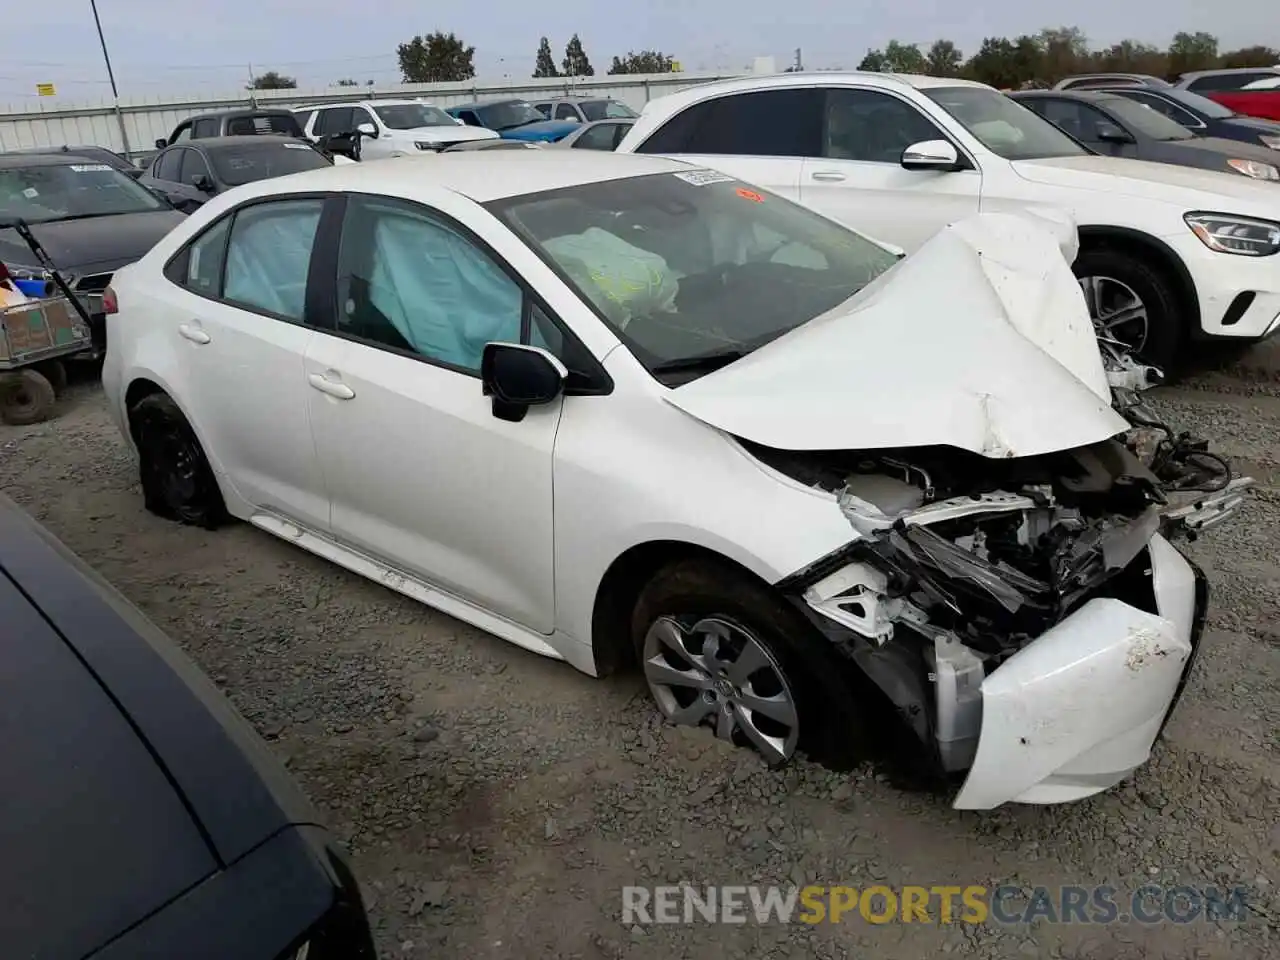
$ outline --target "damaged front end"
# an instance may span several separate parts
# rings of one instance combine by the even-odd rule
[[[834,493],[857,538],[841,550],[779,584],[819,628],[885,692],[945,773],[969,772],[954,804],[964,808],[988,808],[1010,801],[1049,803],[1075,799],[1111,787],[1144,761],[1181,688],[1198,640],[1207,595],[1203,577],[1160,533],[1171,526],[1162,479],[1119,439],[1057,453],[995,460],[947,447],[850,454],[798,454],[753,448],[752,453],[778,470]],[[1191,529],[1182,515],[1171,525]]]

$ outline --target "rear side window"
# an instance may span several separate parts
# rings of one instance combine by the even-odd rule
[[[291,114],[266,114],[251,116],[240,116],[229,119],[227,123],[227,135],[278,135],[293,136],[297,134],[297,122]]]
[[[217,137],[219,133],[219,122],[217,118],[204,118],[194,122],[192,130],[192,138],[204,138]]]
[[[235,216],[228,245],[224,275],[223,298],[249,309],[299,322],[303,320],[306,286],[313,246],[324,200],[307,198],[264,202],[242,208]]]
[[[557,105],[556,109],[555,118],[558,119],[575,120],[579,118],[576,110],[573,105],[565,103]]]
[[[170,149],[163,152],[153,161],[150,173],[153,178],[166,181],[177,182],[182,154],[187,151],[183,148]]]
[[[229,215],[224,217],[191,242],[185,249],[166,266],[165,274],[168,279],[184,287],[192,293],[211,299],[220,299],[228,237],[233,216]]]
[[[813,157],[819,155],[822,125],[823,91],[816,88],[793,88],[728,95],[691,106],[669,120],[639,146],[637,153],[731,154],[769,157]]]

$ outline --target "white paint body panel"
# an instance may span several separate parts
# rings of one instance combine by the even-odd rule
[[[499,151],[392,164],[356,164],[252,184],[214,199],[113,280],[121,311],[111,317],[103,381],[112,416],[129,441],[125,403],[130,385],[144,379],[164,388],[185,413],[208,455],[232,515],[527,649],[595,674],[591,621],[598,590],[610,566],[631,548],[670,540],[723,555],[772,584],[838,549],[855,537],[834,496],[784,476],[750,456],[730,433],[793,448],[944,443],[1001,456],[1064,448],[1104,438],[1125,427],[1107,406],[1105,378],[1078,290],[1052,236],[1023,218],[987,217],[960,224],[887,273],[862,295],[734,365],[673,391],[656,382],[571,288],[476,201],[584,182],[683,169],[674,161],[586,151]],[[463,221],[533,287],[606,369],[615,386],[609,395],[565,397],[513,423],[494,419],[478,378],[204,300],[163,279],[164,262],[214,219],[250,197],[330,190],[380,193],[426,204]],[[1055,677],[1070,664],[1066,641],[1033,644],[991,676],[978,772],[970,777],[969,803],[1069,798],[1056,784],[1078,771],[1101,780],[1139,763],[1150,745],[1148,726],[1169,686],[1162,665],[1143,672],[1128,740],[1118,712],[1073,739],[1074,752],[1055,746],[1013,780],[999,768],[1023,719],[1014,689],[1037,684],[1043,696],[1080,696],[1080,686]],[[1159,640],[1173,650],[1191,611],[1192,585],[1179,556],[1155,543],[1161,614]],[[1117,663],[1115,632],[1093,631],[1098,672]],[[315,387],[316,375],[352,390],[346,400]],[[180,335],[184,324],[209,334],[207,344]]]
[[[1110,788],[1146,761],[1169,708],[1191,651],[1191,609],[1184,599],[1194,597],[1192,573],[1186,561],[1158,535],[1152,542],[1154,575],[1165,583],[1165,597],[1158,596],[1159,617],[1113,599],[1093,599],[1002,664],[982,682],[983,722],[975,760],[953,805],[958,808],[988,809],[1006,802],[1057,803],[1083,798]],[[1180,589],[1167,590],[1174,580]]]
[[[711,82],[650,101],[617,150],[631,153],[668,120],[689,106],[712,98],[758,90],[816,86],[877,90],[910,102],[969,158],[976,169],[952,172],[909,171],[896,164],[810,158],[772,158],[760,173],[775,178],[785,190],[798,177],[801,202],[862,232],[914,252],[936,232],[973,212],[1038,213],[1058,221],[1064,213],[1080,227],[1109,227],[1135,232],[1165,244],[1187,269],[1195,287],[1202,329],[1213,335],[1255,338],[1274,333],[1280,319],[1280,256],[1257,258],[1212,252],[1192,235],[1182,216],[1191,211],[1221,212],[1280,222],[1280,192],[1275,185],[1229,173],[1101,156],[1009,161],[989,150],[922,90],[951,86],[984,87],[974,82],[940,78],[849,72],[824,74],[784,74]],[[743,156],[700,155],[680,157],[746,179]],[[1245,290],[1257,293],[1253,304],[1233,325],[1222,324],[1232,300]],[[839,173],[843,181],[817,181],[814,173]],[[774,181],[756,177],[760,185],[773,190]]]

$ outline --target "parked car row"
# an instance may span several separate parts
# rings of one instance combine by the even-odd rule
[[[1064,78],[1054,86],[1054,90],[1074,90],[1118,87],[1122,86],[1166,93],[1176,90],[1197,94],[1217,102],[1236,114],[1280,121],[1280,64],[1272,67],[1215,69],[1184,73],[1174,84],[1160,78],[1142,74],[1112,73],[1086,74]]]

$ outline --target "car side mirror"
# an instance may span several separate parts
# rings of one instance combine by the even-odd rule
[[[371,123],[366,121],[357,125],[356,129],[356,133],[362,136],[373,138],[378,136],[377,128]]]
[[[205,193],[212,193],[215,189],[215,185],[211,178],[206,174],[196,174],[191,177],[191,185],[196,189]]]
[[[1099,122],[1096,127],[1095,134],[1097,140],[1101,142],[1121,144],[1135,142],[1130,134],[1116,124],[1108,122]]]
[[[903,151],[900,162],[901,166],[908,170],[921,170],[954,171],[960,168],[959,156],[955,146],[950,141],[940,139],[913,143]]]
[[[167,145],[167,140],[164,138],[160,138],[155,141],[155,145],[156,149],[164,149]]]
[[[562,394],[568,370],[554,355],[538,347],[502,342],[491,342],[484,346],[481,365],[481,380],[484,395],[492,397],[492,412],[496,418],[512,422],[521,422],[531,406],[550,404]]]

